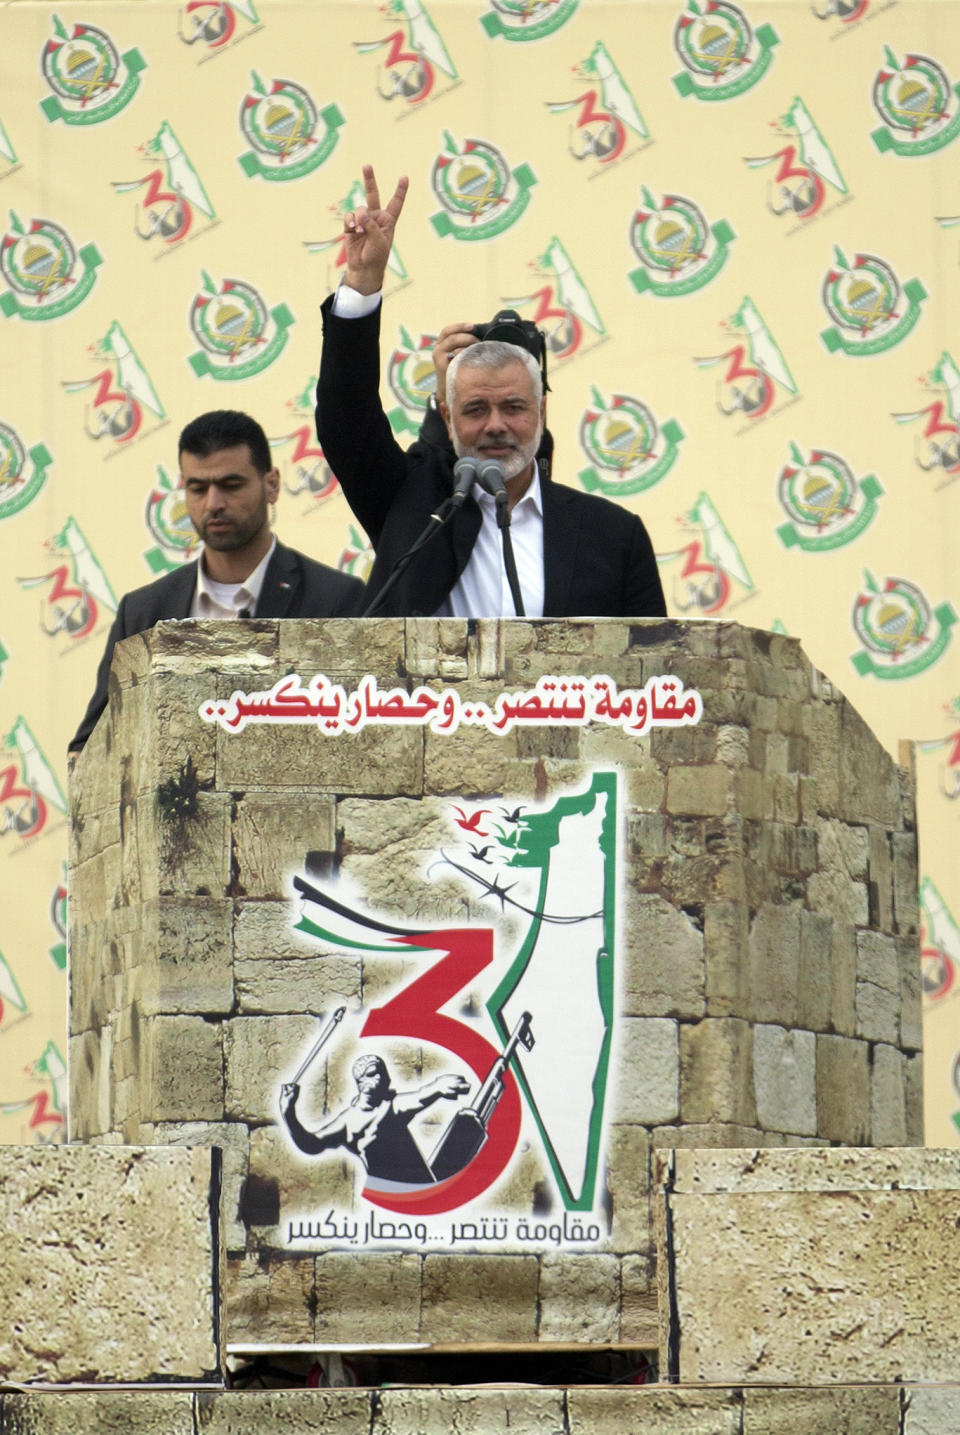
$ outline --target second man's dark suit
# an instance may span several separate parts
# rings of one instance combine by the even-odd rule
[[[267,567],[254,617],[262,618],[308,618],[354,616],[362,609],[363,586],[360,581],[278,543]],[[143,632],[165,619],[189,618],[196,585],[198,559],[122,597],[98,670],[94,694],[68,751],[82,749],[107,703],[110,666],[115,645],[124,638]]]
[[[371,598],[379,591],[399,557],[414,543],[436,509],[451,492],[451,464],[445,451],[419,439],[405,452],[395,440],[380,402],[379,309],[365,318],[345,319],[331,313],[332,297],[323,303],[324,340],[317,394],[317,432],[324,456],[339,480],[351,508],[375,547],[376,559],[367,588]],[[544,616],[663,616],[666,608],[652,545],[640,519],[616,503],[542,479],[544,560]],[[450,525],[419,554],[390,593],[378,614],[399,616],[432,615],[440,608],[466,565],[480,527],[480,510],[469,497]]]

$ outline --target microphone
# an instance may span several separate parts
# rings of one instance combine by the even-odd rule
[[[498,503],[507,501],[507,495],[504,465],[496,459],[485,459],[480,461],[477,470],[477,480],[485,491],[496,499]]]
[[[478,465],[475,459],[468,457],[462,457],[455,463],[453,471],[454,481],[454,491],[450,500],[452,506],[456,509],[460,508],[469,494],[478,477]]]

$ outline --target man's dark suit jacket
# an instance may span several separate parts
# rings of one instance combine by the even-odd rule
[[[342,319],[331,313],[332,296],[323,303],[324,340],[317,394],[317,432],[326,459],[339,480],[351,508],[375,547],[376,559],[366,590],[371,599],[385,582],[398,558],[413,544],[453,486],[448,453],[419,438],[406,452],[396,443],[380,402],[379,309],[363,319]],[[541,478],[543,501],[544,576],[544,616],[663,616],[666,608],[652,545],[639,518],[616,503]],[[450,524],[415,558],[377,613],[396,616],[432,615],[438,611],[466,565],[480,527],[480,509],[469,497]]]
[[[359,581],[278,543],[265,572],[255,616],[261,618],[305,618],[354,616],[362,609],[363,584]],[[162,620],[189,618],[196,585],[197,560],[123,596],[110,631],[98,670],[94,694],[68,751],[77,751],[84,746],[107,703],[110,666],[116,643],[127,637],[146,631]]]

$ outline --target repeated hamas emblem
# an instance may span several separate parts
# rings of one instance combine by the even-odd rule
[[[912,678],[927,670],[942,657],[952,639],[952,627],[957,620],[957,614],[948,600],[933,609],[919,587],[905,579],[889,576],[880,584],[866,571],[864,585],[855,599],[852,614],[853,627],[863,647],[850,658],[859,675],[896,680]]]
[[[711,497],[702,491],[691,507],[676,519],[681,530],[692,535],[689,541],[673,551],[656,554],[658,565],[670,565],[671,603],[680,613],[712,618],[729,606],[735,595],[741,600],[755,592],[754,584],[737,544]]]
[[[960,970],[960,931],[951,911],[931,878],[924,877],[919,886],[919,898],[922,921],[921,980],[923,995],[927,1003],[935,1003],[951,993],[957,994],[957,977]],[[960,1122],[955,1114],[954,1121],[960,1127]],[[926,744],[919,745],[922,750]]]
[[[67,878],[67,863],[61,862],[61,877],[55,886],[49,902],[49,918],[55,934],[56,940],[47,953],[57,970],[65,971],[67,962],[68,901]]]
[[[105,361],[106,367],[90,378],[62,383],[68,394],[93,389],[92,403],[86,414],[85,427],[88,436],[96,441],[107,436],[119,444],[129,443],[141,430],[147,412],[151,412],[159,419],[165,419],[165,412],[149,375],[120,323],[114,320],[101,340],[90,346],[91,355],[98,361]]]
[[[77,23],[67,28],[55,14],[53,20],[54,35],[45,45],[41,59],[43,75],[52,93],[40,103],[48,121],[62,120],[69,125],[89,126],[112,118],[126,107],[139,88],[139,75],[147,65],[137,48],[129,50],[121,56],[106,31],[85,23]]]
[[[102,257],[94,244],[87,244],[77,251],[66,229],[48,219],[34,218],[25,226],[15,212],[10,210],[10,227],[0,240],[0,272],[9,287],[0,297],[0,309],[6,317],[18,316],[28,321],[58,318],[74,310],[92,291]]]
[[[285,477],[282,486],[292,496],[306,494],[311,501],[305,512],[315,512],[322,501],[331,496],[337,490],[337,481],[317,442],[314,423],[315,375],[311,375],[300,394],[287,402],[286,406],[292,413],[295,420],[300,420],[296,428],[278,437],[269,437],[270,450],[285,450],[288,465],[293,468],[293,481]]]
[[[811,7],[815,17],[820,20],[828,20],[835,17],[843,24],[851,24],[861,19],[866,13],[869,6],[870,0],[826,0],[821,9],[815,5]]]
[[[0,121],[0,178],[12,172],[19,167],[17,154],[1,119]],[[3,169],[5,163],[9,168]]]
[[[688,0],[674,30],[674,48],[684,67],[672,80],[681,97],[693,96],[701,101],[723,101],[733,99],[749,90],[760,80],[772,63],[773,49],[780,41],[773,25],[765,24],[754,32],[743,8],[723,0]]]
[[[640,400],[630,395],[614,394],[607,400],[597,388],[592,388],[593,403],[581,416],[579,435],[581,447],[593,463],[579,473],[580,482],[587,491],[598,491],[611,498],[621,498],[643,492],[660,482],[673,467],[684,432],[675,419],[670,419],[660,428],[650,409]]]
[[[944,351],[934,368],[920,380],[922,387],[939,395],[919,410],[895,413],[893,417],[899,425],[920,420],[923,424],[922,431],[915,435],[915,463],[924,471],[942,470],[946,482],[953,482],[960,474],[960,371],[950,352]]]
[[[28,1010],[28,1004],[11,966],[0,950],[0,1024],[4,1024],[7,1030],[17,1017],[26,1014]]]
[[[49,585],[42,608],[40,626],[49,638],[64,633],[72,640],[84,638],[94,630],[102,611],[113,613],[117,612],[117,600],[104,570],[75,519],[71,515],[60,530],[45,541],[43,546],[59,561],[52,570],[36,576],[17,579],[22,588],[31,589]]]
[[[512,170],[501,152],[486,140],[467,138],[459,148],[451,133],[444,132],[444,149],[436,156],[431,174],[431,186],[443,209],[430,217],[437,235],[467,241],[491,239],[501,234],[517,222],[528,206],[532,187],[538,182],[533,170],[525,163]]]
[[[354,48],[363,55],[387,51],[378,67],[377,92],[383,100],[392,101],[399,98],[409,105],[420,104],[433,94],[439,73],[447,76],[452,83],[459,80],[458,73],[441,36],[421,0],[387,0],[379,9],[390,19],[400,21],[402,26],[380,40],[368,42],[355,42]]]
[[[34,444],[28,451],[14,428],[0,419],[0,520],[12,517],[29,506],[38,495],[45,481],[52,456],[43,443]]]
[[[158,236],[168,247],[185,240],[199,215],[213,222],[215,213],[199,174],[182,147],[170,124],[165,121],[153,137],[140,146],[140,152],[147,161],[159,161],[159,165],[138,180],[114,182],[112,186],[119,195],[142,190],[135,213],[134,228],[140,238],[148,241]]]
[[[189,45],[200,44],[210,52],[217,53],[227,48],[236,36],[238,16],[242,16],[251,26],[263,28],[253,0],[203,0],[188,0],[187,4],[180,9],[178,34],[181,41]],[[245,35],[252,33],[249,29],[245,29]]]
[[[885,47],[886,64],[876,72],[872,94],[873,105],[884,124],[872,132],[872,140],[880,152],[892,151],[903,157],[930,155],[954,141],[960,131],[960,109],[957,104],[960,83],[951,84],[942,67],[929,57],[908,53],[901,64],[890,47]]]
[[[9,833],[25,841],[41,833],[54,810],[66,815],[67,803],[59,782],[52,767],[25,718],[21,714],[0,741],[0,838]],[[8,749],[14,756],[7,760],[2,748]]]
[[[823,449],[812,449],[805,458],[797,443],[790,442],[791,460],[781,471],[778,483],[778,498],[790,521],[778,527],[777,534],[784,547],[797,547],[808,552],[826,552],[845,546],[860,536],[875,518],[879,499],[885,490],[873,473],[857,480],[848,463],[839,455]]]
[[[416,435],[425,417],[430,398],[436,395],[436,374],[431,353],[437,335],[421,333],[415,340],[406,328],[400,327],[400,343],[395,346],[390,355],[387,371],[387,384],[399,403],[387,414],[393,432],[398,436],[405,433]]]
[[[218,287],[208,273],[203,271],[203,287],[193,298],[189,319],[191,331],[202,347],[189,357],[189,363],[198,377],[208,375],[216,380],[231,381],[246,379],[262,372],[273,363],[285,347],[293,316],[286,304],[280,304],[269,310],[258,291],[246,281],[225,278]]]
[[[545,332],[547,350],[554,361],[566,360],[579,350],[588,330],[592,329],[602,340],[606,335],[606,330],[592,297],[563,242],[555,235],[543,251],[533,259],[532,268],[537,276],[542,276],[547,281],[530,294],[505,298],[505,304],[519,311],[526,311],[525,317]]]
[[[902,287],[892,267],[878,256],[858,252],[851,263],[836,245],[835,262],[825,275],[821,293],[822,304],[835,324],[820,333],[821,340],[830,353],[840,350],[851,356],[871,356],[890,350],[910,333],[920,316],[922,302],[928,295],[919,279],[913,278]]]
[[[745,159],[750,168],[764,168],[776,162],[777,167],[767,184],[767,208],[775,215],[789,215],[799,220],[809,219],[820,211],[829,185],[841,195],[847,195],[848,190],[832,153],[803,100],[797,96],[787,111],[774,124],[775,131],[791,141],[769,155]]]
[[[375,554],[372,546],[360,528],[351,522],[348,526],[348,537],[340,553],[337,564],[338,570],[360,578],[364,582],[368,581],[375,559]]]
[[[608,165],[622,156],[630,131],[646,142],[650,139],[649,131],[633,97],[604,42],[597,42],[589,56],[573,68],[578,77],[591,83],[586,91],[573,99],[546,103],[552,115],[575,111],[575,118],[569,130],[568,153],[577,160],[594,160],[599,166]]]
[[[724,323],[723,327],[739,339],[735,346],[718,355],[694,359],[699,368],[724,367],[717,383],[717,407],[728,417],[741,414],[748,420],[757,420],[770,412],[779,387],[796,396],[797,388],[783,354],[756,305],[749,297],[745,297],[740,306]]]
[[[253,71],[253,85],[242,101],[239,118],[241,129],[252,148],[239,157],[239,162],[247,176],[279,181],[299,179],[313,172],[329,158],[337,143],[345,118],[334,102],[320,109],[305,88],[288,79],[274,78],[268,85]]]
[[[68,1097],[67,1067],[59,1050],[53,1041],[48,1041],[41,1055],[24,1068],[24,1074],[31,1085],[41,1087],[23,1098],[0,1101],[0,1121],[4,1142],[27,1145],[52,1144],[66,1140],[65,1116]]]
[[[515,42],[533,42],[552,35],[571,19],[577,10],[580,0],[490,0],[490,9],[481,19],[481,24],[489,38],[500,38]]]
[[[703,213],[691,199],[675,194],[664,194],[659,205],[647,186],[641,188],[642,203],[632,217],[629,234],[630,244],[642,265],[628,275],[637,293],[649,292],[658,297],[681,297],[699,290],[715,278],[725,264],[735,234],[727,220],[719,220],[709,226]]]
[[[159,576],[174,570],[196,555],[200,540],[188,514],[183,487],[169,476],[162,465],[157,465],[157,480],[147,497],[144,516],[147,529],[155,541],[155,547],[144,551],[143,556],[152,573]]]

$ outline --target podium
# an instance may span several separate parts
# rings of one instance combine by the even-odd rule
[[[788,637],[707,620],[379,620],[169,622],[118,645],[106,711],[71,773],[71,1140],[95,1144],[218,1145],[224,1153],[227,1347],[656,1346],[658,1338],[653,1210],[657,1153],[668,1147],[913,1146],[922,1143],[919,931],[914,786],[843,697]]]

